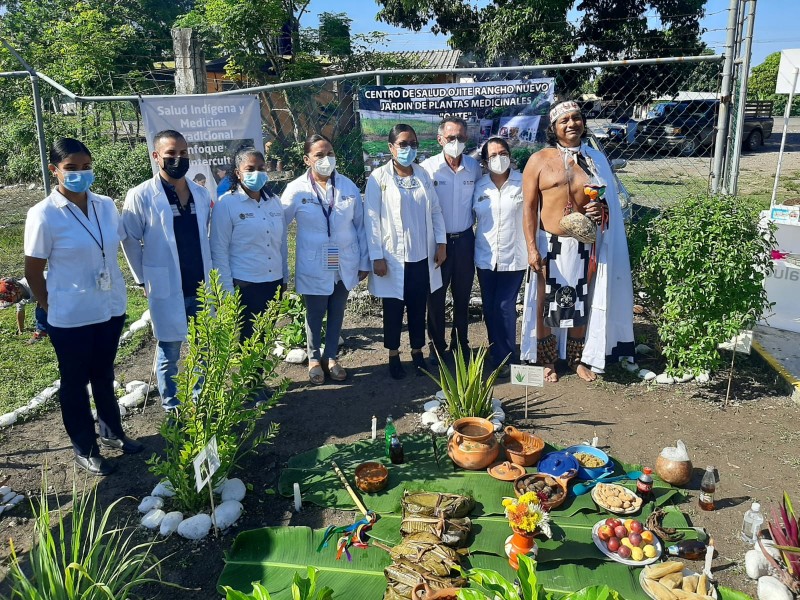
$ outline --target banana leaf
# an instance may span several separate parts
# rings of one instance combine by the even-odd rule
[[[236,590],[248,593],[252,590],[252,582],[259,582],[266,587],[273,600],[292,600],[291,587],[295,573],[306,574],[308,565],[319,569],[317,580],[318,587],[331,587],[334,591],[334,597],[356,600],[376,600],[381,598],[386,586],[383,570],[392,561],[386,552],[376,547],[371,547],[365,550],[350,548],[351,562],[343,554],[341,560],[336,560],[336,539],[332,540],[328,547],[317,553],[316,548],[323,541],[324,529],[315,530],[305,527],[268,527],[239,533],[225,560],[225,566],[217,584],[218,590],[223,594],[221,586],[227,585]]]
[[[249,593],[255,580],[265,586],[274,600],[290,600],[292,579],[295,572],[305,574],[309,565],[319,569],[318,586],[328,586],[334,590],[334,599],[361,600],[380,600],[386,585],[383,569],[390,563],[389,554],[373,546],[366,550],[350,549],[353,561],[335,560],[335,542],[318,554],[315,550],[322,538],[324,530],[312,530],[305,527],[260,528],[242,533],[235,540],[218,583]],[[567,527],[563,531],[568,538],[563,541],[540,541],[537,574],[545,589],[558,593],[577,591],[587,586],[607,584],[627,600],[646,599],[638,583],[639,571],[604,558],[591,542],[590,531],[581,526]],[[470,548],[471,553],[465,561],[468,566],[496,570],[511,582],[516,577],[503,551],[504,541],[511,531],[500,519],[483,517],[478,520],[482,526]],[[382,517],[387,529],[397,531],[399,516]],[[745,600],[740,597],[727,598],[723,595],[721,600]]]
[[[278,492],[287,497],[292,497],[294,483],[299,483],[303,500],[320,506],[352,511],[357,508],[329,466],[334,459],[352,481],[355,467],[363,462],[376,460],[385,464],[389,471],[389,482],[387,488],[375,494],[360,494],[368,508],[380,514],[400,514],[403,491],[423,491],[453,493],[473,496],[478,505],[472,515],[498,515],[503,513],[500,502],[503,497],[513,496],[513,484],[492,479],[485,471],[469,471],[454,467],[446,453],[446,438],[436,438],[441,466],[437,466],[433,452],[430,435],[411,434],[403,438],[406,464],[393,465],[383,457],[384,443],[382,439],[366,440],[344,445],[327,445],[292,457],[281,473]],[[578,497],[571,496],[553,514],[599,513],[589,493]],[[682,492],[654,477],[654,490],[657,505],[662,506],[683,501],[685,497]],[[637,465],[627,465],[615,460],[618,474],[637,469]],[[646,518],[652,510],[652,506],[646,506],[637,518]],[[555,451],[555,447],[545,445],[545,452]],[[536,472],[536,468],[529,468],[527,472]],[[626,484],[632,488],[636,483]]]

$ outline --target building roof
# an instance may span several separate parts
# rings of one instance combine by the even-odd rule
[[[389,53],[390,55],[419,68],[442,69],[449,69],[459,67],[462,54],[460,50],[428,50],[424,51],[406,51]]]

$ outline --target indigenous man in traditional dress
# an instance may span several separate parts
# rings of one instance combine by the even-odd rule
[[[558,381],[554,363],[559,357],[565,358],[570,368],[583,380],[592,381],[605,369],[607,362],[633,356],[633,298],[628,251],[623,220],[613,173],[605,155],[582,142],[586,135],[586,122],[576,102],[560,102],[550,112],[548,139],[555,147],[543,149],[530,158],[523,172],[523,211],[524,231],[528,249],[529,281],[526,288],[521,345],[521,358],[545,366],[545,381]]]

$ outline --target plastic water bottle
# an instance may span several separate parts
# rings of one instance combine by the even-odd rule
[[[392,438],[396,433],[396,429],[393,420],[390,414],[386,419],[385,430],[385,456],[390,458],[390,450]]]
[[[760,509],[760,504],[757,502],[753,502],[750,509],[744,514],[741,533],[742,540],[749,544],[755,544],[757,540],[757,536],[761,529],[761,527],[764,522],[764,517]]]

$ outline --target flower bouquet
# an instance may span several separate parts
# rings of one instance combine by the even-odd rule
[[[505,510],[505,515],[514,534],[506,540],[505,549],[509,559],[509,564],[515,569],[519,569],[518,555],[533,556],[537,554],[538,548],[534,538],[536,534],[542,533],[548,537],[552,537],[549,512],[544,509],[538,496],[532,492],[528,492],[517,498],[504,498],[502,504]]]
[[[537,494],[533,492],[528,492],[517,498],[504,498],[502,504],[505,509],[505,515],[512,529],[529,534],[544,533],[548,538],[552,537],[550,526],[550,515],[543,507]]]

